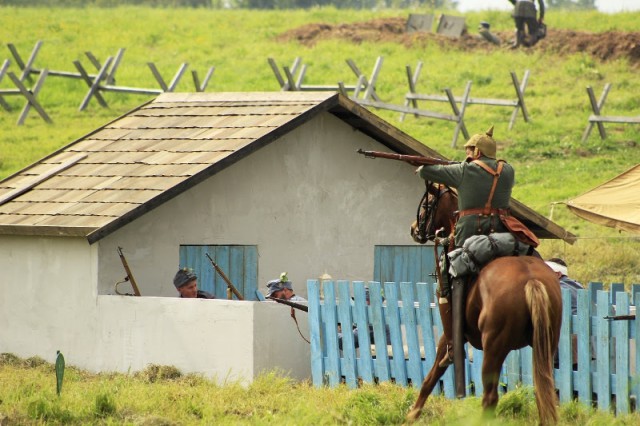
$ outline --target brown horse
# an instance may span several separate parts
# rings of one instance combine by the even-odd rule
[[[562,312],[560,286],[557,277],[541,259],[529,256],[517,257],[510,256],[495,259],[483,268],[475,281],[466,289],[465,324],[464,337],[473,347],[483,351],[482,378],[484,389],[482,404],[484,409],[494,409],[498,401],[498,384],[502,365],[509,352],[530,345],[533,349],[534,385],[540,424],[552,424],[557,422],[557,400],[552,372],[554,355],[558,345]],[[448,188],[427,183],[427,190],[420,204],[416,221],[411,225],[411,234],[415,241],[421,243],[434,239],[437,230],[443,229],[445,235],[450,235],[453,229],[454,213],[458,206],[456,193]],[[439,363],[446,355],[446,342],[443,335],[438,343],[436,357],[433,366],[424,380],[418,397],[412,409],[406,417],[411,422],[419,417],[426,400],[439,380],[446,371],[446,367],[439,367]]]

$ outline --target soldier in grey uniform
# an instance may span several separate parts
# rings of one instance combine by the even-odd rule
[[[473,135],[464,146],[467,157],[464,162],[451,165],[423,165],[418,170],[420,177],[428,181],[440,183],[458,189],[458,210],[454,236],[455,247],[462,247],[465,240],[474,235],[486,235],[496,232],[510,232],[500,219],[499,214],[509,214],[511,193],[515,180],[515,175],[513,167],[502,160],[496,160],[496,144],[493,138],[493,126],[485,133]],[[452,331],[451,287],[439,289],[440,304],[439,304],[444,333],[448,342],[448,355],[439,365],[444,368],[452,362]],[[459,276],[453,279],[452,285],[464,285],[467,278]]]
[[[514,19],[516,27],[516,39],[512,47],[516,48],[522,45],[529,47],[535,45],[539,39],[539,29],[543,22],[545,11],[544,0],[537,0],[539,7],[539,18],[537,18],[537,11],[533,0],[509,0],[515,7],[512,15]],[[527,26],[528,32],[528,40],[525,34],[525,25]]]
[[[176,274],[173,281],[180,298],[194,298],[213,299],[216,297],[208,292],[197,289],[197,275],[191,270],[187,268],[180,268]]]

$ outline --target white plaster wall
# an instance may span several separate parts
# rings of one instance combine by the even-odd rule
[[[97,353],[104,354],[90,368],[97,371],[140,371],[149,364],[172,365],[184,373],[198,373],[222,383],[227,381],[250,383],[258,374],[276,369],[295,379],[303,380],[310,377],[310,358],[309,345],[299,337],[288,310],[271,302],[267,303],[218,300],[114,296],[99,296],[97,305],[101,327]],[[302,328],[308,329],[306,318],[298,318]]]
[[[0,284],[0,353],[7,352],[23,357],[39,356],[51,362],[55,360],[56,350],[62,351],[68,364],[92,371],[138,371],[150,364],[173,365],[185,373],[195,372],[220,381],[250,382],[262,372],[277,369],[297,379],[310,378],[310,360],[309,345],[300,338],[288,310],[272,302],[235,302],[219,300],[113,296],[97,296],[96,247],[90,246],[84,238],[55,238],[0,236],[0,268],[3,272]],[[302,330],[308,330],[305,314],[298,317]]]
[[[37,355],[49,360],[55,359],[56,350],[62,350],[71,355],[85,352],[84,342],[93,340],[96,324],[95,302],[97,293],[96,266],[97,248],[90,246],[85,238],[69,238],[14,236],[1,235],[0,240],[0,268],[2,272],[0,290],[0,352],[10,352],[23,357]]]
[[[123,247],[142,293],[157,296],[175,296],[176,292],[171,282],[178,267],[180,244],[236,244],[257,245],[259,257],[258,273],[259,287],[264,290],[266,281],[278,277],[282,271],[287,271],[297,293],[306,297],[306,280],[329,272],[334,279],[369,280],[373,277],[374,244],[413,244],[408,231],[424,187],[410,165],[398,161],[368,159],[356,153],[356,149],[389,150],[330,114],[325,113],[117,231],[100,241],[99,293],[111,295],[113,283],[125,276],[115,250],[118,245]]]

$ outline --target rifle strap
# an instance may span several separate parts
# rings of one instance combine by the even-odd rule
[[[295,310],[292,306],[291,309],[291,316],[295,323],[298,331],[303,340],[310,344],[310,341],[306,338],[304,336],[301,332],[295,313]]]

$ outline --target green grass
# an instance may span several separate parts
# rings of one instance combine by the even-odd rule
[[[318,425],[352,424],[357,425],[402,425],[405,416],[417,396],[417,390],[386,383],[374,386],[368,384],[354,391],[344,386],[318,389],[307,382],[295,382],[276,371],[265,374],[248,386],[232,383],[219,384],[195,375],[183,375],[173,367],[151,366],[138,374],[94,374],[72,367],[67,367],[61,395],[56,395],[54,366],[38,358],[21,359],[9,354],[0,354],[0,422],[3,426],[29,424],[103,424],[180,425],[203,424],[235,425],[239,424]],[[481,400],[475,397],[454,401],[438,396],[428,399],[418,424],[457,425],[536,425],[537,415],[532,388],[520,388],[506,394],[501,398],[494,416],[482,415]],[[560,406],[560,425],[611,425],[636,425],[640,419],[638,413],[615,417],[610,413],[596,411],[576,402]]]
[[[76,72],[72,61],[79,60],[94,73],[83,52],[90,51],[102,61],[122,47],[127,49],[117,75],[117,85],[154,88],[158,87],[146,63],[154,62],[166,81],[170,81],[182,62],[190,65],[177,90],[194,91],[189,71],[196,70],[202,78],[210,66],[217,67],[206,91],[273,91],[280,90],[266,59],[273,56],[281,66],[290,64],[299,55],[308,67],[305,84],[355,84],[355,77],[344,61],[350,57],[369,76],[378,55],[385,58],[376,91],[385,102],[402,104],[407,88],[405,68],[423,60],[424,66],[417,88],[422,93],[440,93],[447,87],[460,96],[467,81],[471,80],[473,97],[514,98],[509,72],[514,70],[520,79],[527,68],[532,72],[525,98],[532,122],[526,124],[520,115],[512,131],[507,130],[511,109],[470,105],[464,118],[470,133],[482,132],[494,123],[501,157],[515,165],[518,179],[513,196],[547,217],[553,208],[553,220],[581,238],[573,247],[556,241],[544,241],[540,249],[544,257],[559,255],[567,259],[571,276],[581,281],[640,283],[640,239],[586,222],[569,213],[561,203],[623,172],[639,161],[640,126],[605,124],[609,138],[601,142],[595,129],[587,142],[580,142],[590,111],[585,86],[592,85],[598,98],[605,83],[614,83],[603,112],[612,115],[636,115],[640,112],[638,69],[625,59],[603,62],[585,54],[561,55],[534,49],[513,51],[508,49],[464,51],[432,42],[421,42],[408,46],[393,41],[357,44],[337,39],[323,40],[311,47],[276,39],[283,32],[311,23],[340,24],[429,12],[424,10],[351,11],[330,8],[290,11],[151,9],[135,7],[66,9],[0,8],[0,40],[17,46],[25,61],[37,40],[44,42],[35,64],[37,68]],[[32,110],[24,126],[15,124],[24,102],[15,97],[5,97],[15,111],[0,110],[0,179],[7,176],[153,98],[145,95],[103,94],[110,108],[101,108],[94,99],[85,112],[77,110],[88,89],[82,81],[49,76],[38,98],[55,123],[47,124]],[[549,28],[596,32],[636,30],[640,13],[603,14],[596,12],[552,12],[545,17]],[[408,117],[401,123],[396,112],[378,110],[377,114],[447,157],[462,159],[462,150],[450,148],[454,126],[449,122]],[[490,22],[494,31],[512,31],[510,12],[486,11],[465,14],[471,33],[483,19]],[[420,107],[450,113],[446,104],[424,103]],[[11,87],[5,76],[0,88]],[[14,63],[9,69],[19,72]]]

